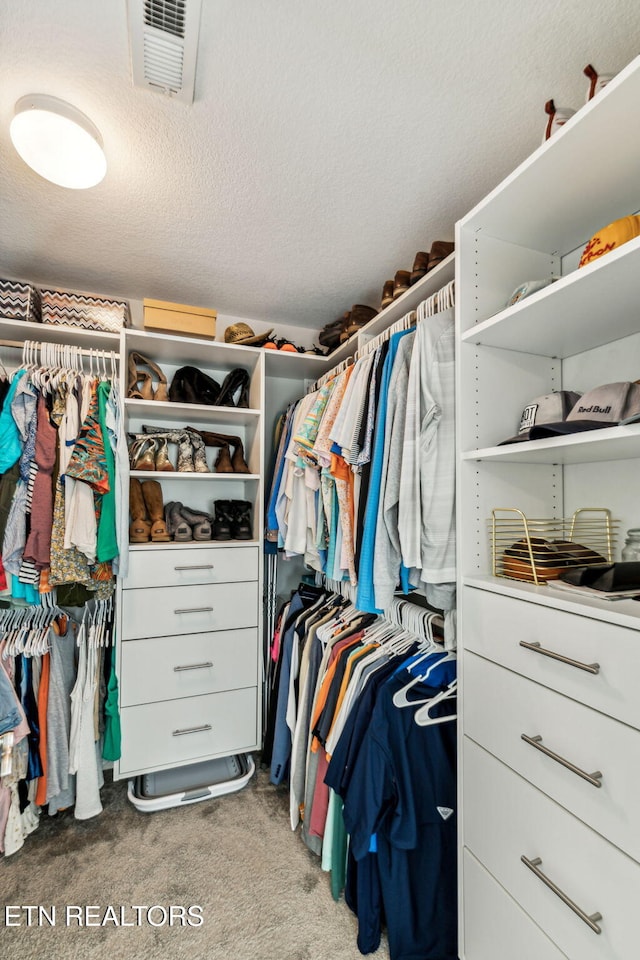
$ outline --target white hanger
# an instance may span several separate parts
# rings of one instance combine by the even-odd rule
[[[415,722],[421,726],[426,726],[439,724],[451,721],[457,719],[457,713],[447,715],[440,717],[432,717],[430,711],[436,704],[448,699],[455,697],[457,693],[457,679],[454,679],[445,690],[441,691],[417,710],[414,716]]]
[[[393,702],[396,707],[401,708],[420,705],[431,701],[431,698],[418,700],[409,700],[407,697],[407,692],[419,683],[424,682],[430,674],[432,670],[444,663],[457,659],[455,653],[447,653],[429,665],[425,673],[415,676],[403,687],[393,695]],[[434,651],[429,651],[429,654],[434,653]]]

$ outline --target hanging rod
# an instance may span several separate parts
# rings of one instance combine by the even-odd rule
[[[72,350],[76,355],[89,357],[111,359],[112,357],[118,361],[120,360],[119,351],[112,351],[96,348],[87,348],[50,341],[19,341],[4,339],[0,339],[0,347],[23,349],[25,342],[34,344],[38,350],[44,345],[55,348],[68,349]]]

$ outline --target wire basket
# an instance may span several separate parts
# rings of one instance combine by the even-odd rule
[[[516,508],[495,508],[489,522],[492,553],[492,575],[538,584],[558,578],[572,567],[612,562],[619,523],[611,517],[610,510],[603,508],[582,508],[576,511],[571,518],[532,519]]]

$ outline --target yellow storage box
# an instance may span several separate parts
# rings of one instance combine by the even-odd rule
[[[186,335],[215,338],[217,311],[205,308],[145,298],[143,302],[144,308],[144,327],[148,330],[159,330]]]

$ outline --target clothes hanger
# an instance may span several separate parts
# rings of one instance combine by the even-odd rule
[[[425,672],[415,676],[399,690],[394,693],[393,698],[393,702],[396,707],[401,708],[418,705],[429,702],[431,698],[418,700],[409,700],[407,697],[407,692],[419,683],[424,682],[435,668],[443,664],[457,659],[455,653],[450,652],[445,654],[443,651],[443,655],[430,664]]]
[[[417,710],[414,716],[415,722],[420,726],[427,726],[439,724],[451,721],[457,719],[457,712],[440,717],[433,717],[430,712],[435,705],[445,700],[454,698],[457,694],[457,679],[454,679],[445,690],[441,691]]]

